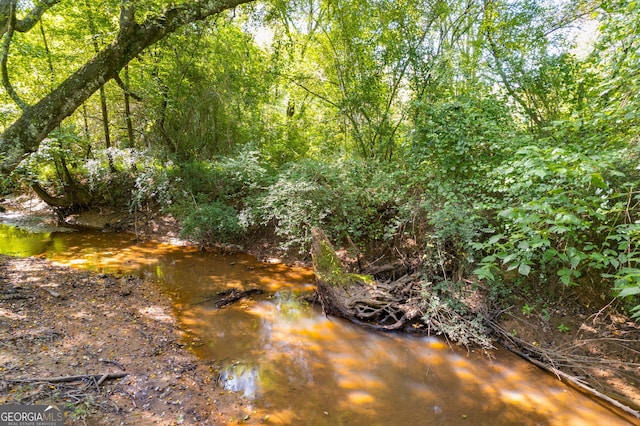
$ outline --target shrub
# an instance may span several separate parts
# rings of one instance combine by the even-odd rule
[[[384,169],[358,161],[333,164],[313,161],[302,161],[288,166],[281,172],[277,180],[263,191],[247,200],[245,207],[240,213],[241,221],[246,227],[274,225],[276,234],[282,238],[281,248],[286,249],[295,248],[302,252],[308,249],[311,238],[310,229],[314,226],[321,226],[333,241],[341,241],[347,237],[357,243],[364,245],[373,242],[389,239],[400,227],[398,215],[401,196],[392,173],[386,173]]]
[[[247,201],[247,204],[240,214],[240,221],[243,226],[248,227],[257,225],[266,226],[273,225],[277,236],[282,238],[281,248],[287,250],[294,247],[301,251],[308,247],[311,239],[310,229],[314,226],[319,226],[326,217],[331,213],[329,188],[326,184],[326,180],[329,175],[323,165],[309,162],[303,162],[292,165],[281,173],[277,180],[263,192]]]
[[[267,185],[271,180],[269,172],[261,163],[259,152],[248,148],[231,157],[222,157],[209,161],[193,161],[177,164],[168,170],[168,179],[173,182],[175,187],[186,193],[189,202],[195,200],[199,203],[204,203],[216,200],[224,201],[231,200],[238,200]]]
[[[425,281],[422,290],[422,303],[423,321],[438,334],[444,334],[449,341],[466,346],[478,346],[484,349],[492,348],[491,339],[485,324],[485,314],[480,307],[471,308],[471,300],[478,289],[471,289],[466,283],[445,280],[435,283]]]
[[[232,207],[217,201],[211,203],[199,206],[190,214],[186,218],[183,222],[183,226],[181,232],[182,236],[198,240],[227,242],[231,242],[240,235],[244,231],[243,227],[239,223],[237,211]]]
[[[518,151],[516,159],[497,168],[493,175],[496,189],[501,198],[502,208],[498,212],[494,226],[495,234],[474,247],[487,253],[474,272],[481,278],[492,282],[500,279],[496,273],[504,269],[517,271],[518,275],[534,277],[544,284],[555,276],[564,286],[576,286],[584,274],[599,274],[606,279],[614,279],[613,286],[614,294],[623,297],[633,297],[640,293],[639,263],[640,259],[640,226],[639,217],[640,195],[631,179],[619,169],[619,165],[628,163],[630,152],[623,150],[615,152],[585,153],[566,148],[528,146]],[[640,307],[633,311],[640,317]]]

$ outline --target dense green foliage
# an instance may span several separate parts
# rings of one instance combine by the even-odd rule
[[[308,252],[311,226],[321,226],[333,240],[356,251],[397,252],[419,257],[437,285],[453,284],[472,273],[498,295],[530,287],[551,295],[571,287],[595,287],[607,297],[619,297],[634,316],[640,317],[640,196],[638,162],[640,106],[640,3],[633,1],[575,2],[476,0],[263,2],[184,27],[140,54],[121,74],[122,85],[110,80],[104,87],[104,102],[95,94],[10,175],[0,179],[0,192],[36,181],[58,196],[69,190],[70,177],[89,191],[93,205],[103,203],[138,209],[159,207],[182,220],[184,235],[204,243],[218,242],[241,243],[269,231],[285,250]],[[59,3],[44,14],[38,27],[12,36],[11,49],[2,54],[8,64],[7,84],[1,93],[0,128],[6,129],[21,113],[9,89],[14,89],[27,103],[34,103],[95,53],[116,31],[119,1]],[[163,2],[151,2],[147,13],[159,11]]]

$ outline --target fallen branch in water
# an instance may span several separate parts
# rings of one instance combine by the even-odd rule
[[[585,363],[584,357],[577,357],[570,354],[562,354],[552,350],[535,346],[528,342],[512,335],[496,323],[492,322],[490,325],[493,330],[496,338],[501,345],[508,350],[540,368],[554,375],[560,380],[565,382],[583,392],[601,400],[605,401],[620,410],[640,420],[640,411],[620,401],[601,392],[590,386],[583,380],[578,377],[569,374],[554,366],[554,364],[573,365],[577,368],[581,368],[580,365]],[[601,364],[606,364],[606,360],[596,360],[594,357],[593,361],[600,361]]]
[[[71,382],[85,380],[89,379],[98,380],[100,384],[106,380],[110,380],[115,379],[122,378],[128,375],[128,373],[110,373],[108,374],[82,375],[51,377],[34,378],[16,379],[5,379],[6,382],[13,383],[40,382],[56,383],[65,382]]]
[[[640,420],[640,412],[624,404],[619,401],[604,394],[589,386],[578,378],[570,375],[552,366],[539,361],[512,347],[507,347],[508,350],[546,371],[555,375],[562,381],[563,380],[582,391],[587,393],[595,397],[603,400],[609,403],[628,414],[629,414]]]
[[[254,288],[253,289],[241,290],[233,289],[218,293],[215,297],[208,298],[204,300],[198,302],[193,305],[199,305],[210,302],[215,300],[214,306],[217,310],[221,308],[237,301],[244,298],[257,294],[261,294],[264,292],[262,289]]]

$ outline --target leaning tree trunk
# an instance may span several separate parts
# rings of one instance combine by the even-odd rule
[[[346,318],[356,323],[380,330],[399,330],[412,323],[420,317],[419,299],[415,297],[416,290],[419,290],[421,281],[418,274],[408,274],[395,281],[384,283],[376,282],[372,276],[355,274],[346,271],[331,244],[323,231],[315,227],[312,231],[312,256],[317,285],[317,293],[325,314]]]
[[[92,59],[70,76],[49,94],[33,105],[26,107],[21,115],[0,137],[0,172],[9,173],[20,163],[25,156],[37,150],[42,140],[65,119],[69,116],[93,94],[108,81],[116,77],[119,71],[142,51],[182,26],[208,17],[252,0],[219,0],[201,1],[191,0],[168,8],[160,15],[150,17],[140,24],[135,21],[135,2],[123,2],[119,32],[114,40]],[[0,15],[0,26],[5,21]],[[44,1],[48,5],[56,1]]]

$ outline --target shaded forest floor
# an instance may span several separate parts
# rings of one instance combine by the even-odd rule
[[[261,419],[252,419],[250,405],[239,396],[217,387],[215,366],[197,358],[189,351],[185,335],[180,330],[172,314],[170,297],[160,294],[156,284],[128,277],[117,277],[60,267],[38,258],[19,259],[0,256],[0,403],[57,403],[69,405],[71,424],[111,425],[116,424],[223,424],[243,422],[259,424]],[[495,325],[511,338],[511,343],[525,354],[582,381],[589,386],[635,410],[640,409],[640,325],[621,315],[612,305],[590,309],[567,296],[562,303],[533,306],[529,310],[515,305],[502,313]],[[78,224],[114,227],[121,231],[136,232],[140,237],[170,240],[177,237],[177,222],[160,216],[138,217],[112,212],[90,212],[74,219]],[[10,381],[30,378],[43,379],[78,375],[93,376],[76,382],[52,382],[42,379],[27,383]],[[244,249],[260,258],[273,254],[268,242],[262,241]],[[128,374],[120,379],[103,378],[107,374]]]

